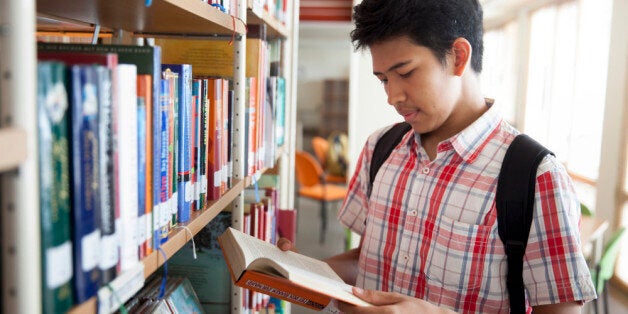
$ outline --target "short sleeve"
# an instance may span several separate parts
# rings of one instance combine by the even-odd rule
[[[524,259],[524,283],[528,292],[528,299],[531,306],[578,301],[588,301],[596,298],[595,289],[592,282],[589,270],[581,249],[579,224],[580,220],[580,206],[573,184],[564,167],[552,156],[547,156],[539,166],[537,170],[536,190],[534,215]]]

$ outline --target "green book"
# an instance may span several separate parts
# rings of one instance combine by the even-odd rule
[[[70,180],[70,155],[68,139],[69,130],[67,80],[66,67],[63,63],[53,62],[40,62],[37,67],[38,78],[37,85],[38,129],[39,133],[40,199],[41,222],[42,262],[42,306],[44,313],[61,313],[66,312],[73,306],[72,281],[72,246],[70,230],[71,213]]]

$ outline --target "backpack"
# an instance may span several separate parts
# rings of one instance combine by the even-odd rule
[[[496,194],[496,203],[499,235],[504,245],[508,263],[507,282],[511,313],[526,313],[525,294],[522,275],[523,269],[523,260],[532,221],[535,195],[536,169],[543,158],[548,154],[554,154],[526,134],[519,134],[508,147],[498,178]],[[408,124],[404,122],[397,124],[383,134],[375,146],[369,171],[370,179],[367,194],[370,196],[374,179],[379,169],[402,138],[412,127]]]

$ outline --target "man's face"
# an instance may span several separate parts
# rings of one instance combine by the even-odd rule
[[[388,101],[407,122],[412,125],[414,131],[423,134],[434,132],[447,127],[447,121],[455,107],[460,95],[460,77],[453,74],[453,57],[448,55],[446,65],[442,64],[428,48],[416,44],[406,37],[399,37],[369,46],[372,56],[373,72],[382,83],[387,94]]]

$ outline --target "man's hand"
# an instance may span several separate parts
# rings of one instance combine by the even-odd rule
[[[350,314],[355,313],[360,313],[364,314],[373,313],[428,313],[432,314],[439,313],[455,313],[455,312],[435,306],[423,300],[393,292],[386,292],[370,290],[364,290],[353,287],[353,294],[374,306],[360,307],[341,302],[338,303],[338,308],[341,312]]]

